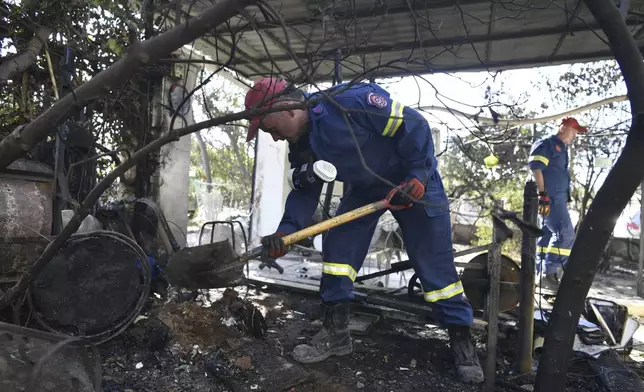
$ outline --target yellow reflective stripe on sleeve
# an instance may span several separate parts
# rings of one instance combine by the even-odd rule
[[[529,162],[531,162],[538,161],[543,163],[547,166],[549,163],[549,159],[543,156],[539,155],[529,156]]]
[[[326,274],[338,276],[345,276],[349,277],[354,282],[357,276],[357,273],[353,267],[347,264],[332,263],[324,262],[322,272]]]
[[[429,292],[424,292],[424,297],[425,301],[430,302],[435,302],[451,298],[464,292],[463,287],[461,281],[458,281],[442,289],[436,290]]]
[[[387,123],[382,133],[383,136],[393,137],[399,128],[403,121],[403,109],[404,105],[396,101],[392,101],[391,112]]]
[[[537,247],[537,252],[546,253],[550,253],[562,256],[570,256],[571,252],[571,249],[560,248],[554,247]]]

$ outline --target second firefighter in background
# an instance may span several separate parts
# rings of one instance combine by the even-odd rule
[[[573,245],[575,235],[567,204],[570,200],[571,184],[569,172],[569,162],[568,147],[579,133],[587,133],[587,128],[580,125],[575,118],[569,117],[563,119],[556,134],[540,140],[533,145],[529,159],[529,166],[537,184],[539,195],[539,213],[542,217],[544,236],[539,239],[537,247],[537,276],[541,278],[541,283],[544,287],[555,290],[557,289]]]

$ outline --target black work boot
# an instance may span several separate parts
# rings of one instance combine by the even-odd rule
[[[311,346],[303,344],[295,347],[292,353],[293,358],[298,362],[303,363],[314,363],[322,361],[331,356],[341,356],[353,353],[353,348],[349,330],[350,303],[346,303],[328,304],[323,304],[324,312],[323,328],[317,335],[313,337]]]
[[[448,331],[450,339],[450,345],[453,355],[458,376],[462,382],[470,384],[478,384],[484,382],[484,375],[478,357],[469,326],[461,325],[453,325],[448,327]]]

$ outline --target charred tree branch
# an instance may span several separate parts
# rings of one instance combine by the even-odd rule
[[[121,86],[139,69],[154,62],[211,31],[218,26],[237,14],[240,10],[254,2],[254,0],[225,0],[207,9],[187,22],[159,35],[130,47],[125,56],[92,79],[64,97],[33,121],[26,125],[15,130],[8,136],[0,142],[0,170],[5,167],[31,149],[40,141],[55,130],[55,125],[69,116],[88,102],[116,90]]]
[[[8,80],[17,74],[26,70],[30,65],[34,63],[44,46],[52,32],[48,27],[40,27],[29,42],[26,49],[24,51],[12,58],[7,60],[0,65],[0,86],[7,84]]]

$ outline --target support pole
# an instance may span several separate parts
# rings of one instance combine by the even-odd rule
[[[332,181],[326,184],[326,190],[325,199],[323,205],[323,214],[326,213],[330,216],[330,207],[331,201],[333,194],[335,181]],[[335,58],[334,75],[334,86],[342,82],[341,54],[341,50],[337,50]]]
[[[54,188],[55,192],[54,196],[53,215],[53,234],[58,235],[63,229],[61,214],[62,210],[70,208],[70,203],[72,199],[69,189],[69,185],[66,180],[66,174],[65,163],[67,138],[69,134],[70,129],[66,121],[58,125],[55,139],[54,156]],[[64,55],[60,62],[60,71],[58,99],[60,99],[72,91],[72,79],[75,68],[74,61],[74,55],[70,47],[64,47]]]
[[[640,222],[639,227],[640,231],[639,246],[639,259],[638,266],[637,289],[637,295],[642,298],[644,298],[644,229],[642,228],[642,224],[644,221],[644,181],[641,182],[640,189],[641,194],[640,199]]]
[[[519,314],[519,351],[518,370],[520,374],[530,373],[532,366],[533,336],[534,330],[534,299],[536,252],[536,239],[524,232],[522,239],[521,270],[520,299]],[[527,181],[524,188],[523,218],[526,222],[536,226],[537,222],[538,195],[536,181]]]
[[[487,355],[485,367],[485,392],[494,392],[495,388],[498,330],[498,318],[499,308],[500,286],[501,258],[501,243],[494,216],[492,219],[493,224],[492,245],[488,253],[488,263],[489,291],[486,300],[486,307],[485,311],[487,324]]]

